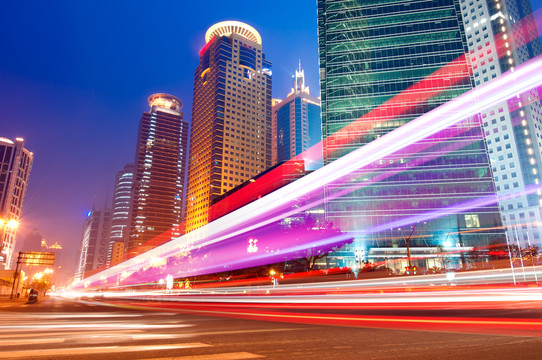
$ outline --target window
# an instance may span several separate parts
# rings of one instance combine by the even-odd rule
[[[465,223],[467,228],[479,228],[480,226],[479,218],[477,214],[467,214],[469,215],[465,215]]]

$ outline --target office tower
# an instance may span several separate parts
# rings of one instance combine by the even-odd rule
[[[23,252],[38,251],[42,251],[42,247],[42,243],[44,240],[42,236],[38,231],[37,229],[33,229],[26,237],[23,244],[22,250]]]
[[[271,130],[272,134],[271,141],[272,145],[271,156],[271,164],[276,166],[277,162],[277,120],[276,116],[277,116],[276,112],[272,110],[272,123]],[[276,105],[282,101],[281,99],[272,98],[272,109],[274,109]]]
[[[183,193],[185,177],[185,167],[187,147],[188,123],[183,120],[182,103],[176,96],[159,93],[149,96],[148,101],[150,110],[142,115],[139,125],[135,164],[136,168],[131,219],[130,235],[127,248],[127,252],[166,232],[169,240],[180,235],[178,227],[183,220]],[[137,255],[134,253],[128,256]]]
[[[481,114],[498,193],[502,199],[500,205],[504,224],[507,228],[508,240],[523,246],[533,243],[541,247],[542,213],[541,215],[542,191],[534,189],[540,184],[540,173],[542,169],[542,109],[539,92],[533,91],[489,110]],[[468,56],[472,63],[475,86],[480,86],[534,57],[542,53],[538,34],[529,1],[513,0],[508,1],[492,0],[473,1],[461,0],[460,7],[468,44]]]
[[[376,139],[471,89],[472,81],[468,62],[464,55],[467,47],[463,25],[457,13],[458,0],[422,1],[418,0],[406,2],[394,0],[383,2],[318,0],[318,18],[324,162],[328,163],[345,154]],[[418,151],[379,160],[369,172],[365,171],[358,180],[360,188],[339,198],[328,198],[325,204],[326,217],[342,230],[351,231],[356,235],[355,246],[365,254],[362,260],[388,261],[392,252],[397,259],[407,257],[406,238],[412,234],[410,241],[413,251],[433,251],[441,247],[464,251],[473,246],[486,246],[504,241],[504,232],[497,228],[502,225],[498,205],[490,205],[457,212],[435,218],[428,215],[439,209],[448,208],[483,197],[494,197],[495,187],[479,118],[475,116],[454,126],[454,130],[440,139],[428,139]],[[403,271],[406,263],[386,262],[391,269]],[[326,195],[341,190],[328,187]],[[334,133],[353,123],[346,132]],[[377,253],[373,250],[379,247],[390,249]],[[433,266],[427,261],[419,265],[427,268]],[[406,224],[404,219],[423,219]],[[465,265],[464,259],[457,259],[458,266]]]
[[[0,269],[5,269],[10,268],[13,256],[17,226],[20,219],[33,161],[33,153],[24,148],[24,140],[21,138],[16,138],[14,142],[6,138],[0,138]]]
[[[75,278],[78,280],[89,276],[98,270],[103,270],[107,263],[107,257],[109,245],[109,240],[111,228],[111,210],[106,208],[102,208],[98,210],[93,210],[89,212],[87,218],[84,223],[81,240],[80,257],[79,263]]]
[[[111,261],[113,250],[115,243],[120,242],[123,244],[121,249],[124,249],[128,241],[130,226],[130,213],[132,205],[133,193],[133,187],[135,175],[135,166],[132,164],[128,164],[120,171],[116,173],[115,186],[113,197],[112,210],[111,230],[107,261],[108,265],[112,265]],[[116,246],[117,251],[114,253],[118,254],[119,245]],[[119,262],[117,258],[116,262]]]
[[[118,264],[122,262],[124,259],[124,253],[125,243],[121,241],[117,241],[112,244],[109,258],[108,263],[109,266],[113,266]]]
[[[277,103],[273,107],[273,113],[276,129],[276,148],[277,154],[276,161],[280,163],[291,159],[300,154],[321,141],[321,130],[320,99],[310,95],[309,89],[305,84],[304,70],[302,70],[300,61],[298,69],[293,77],[293,87],[285,99]],[[312,170],[318,167],[311,163],[306,164],[307,169]]]
[[[229,190],[264,171],[271,166],[271,65],[262,50],[262,41],[259,33],[249,25],[234,21],[224,21],[216,24],[209,28],[205,36],[206,44],[200,52],[200,62],[195,71],[191,132],[188,186],[186,230],[191,231],[208,223],[208,209],[212,200]]]

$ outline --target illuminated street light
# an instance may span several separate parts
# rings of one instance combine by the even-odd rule
[[[0,227],[2,227],[2,235],[0,238],[0,249],[4,248],[3,247],[6,229],[7,228],[14,230],[18,228],[19,224],[20,223],[16,220],[12,219],[7,220],[3,219],[0,219]]]

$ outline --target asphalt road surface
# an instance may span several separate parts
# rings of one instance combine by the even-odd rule
[[[158,310],[152,311],[57,299],[45,299],[36,304],[3,301],[0,305],[0,359],[105,359],[109,360],[126,359],[232,360],[241,359],[460,359],[542,359],[542,337],[525,335],[519,336],[436,331],[378,329],[355,326],[337,326],[305,324],[290,322],[251,320]],[[532,310],[524,310],[531,317]]]

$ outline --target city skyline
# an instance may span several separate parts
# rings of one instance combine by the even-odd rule
[[[93,207],[110,206],[115,172],[125,164],[133,161],[138,119],[146,107],[146,98],[154,92],[167,92],[182,99],[185,120],[191,118],[193,74],[199,60],[199,52],[205,44],[204,33],[214,23],[229,19],[242,21],[258,29],[264,39],[267,56],[277,61],[274,67],[274,92],[282,97],[291,87],[291,78],[300,58],[303,63],[311,89],[318,89],[316,17],[316,4],[309,0],[287,5],[293,10],[286,15],[273,8],[266,17],[251,9],[248,1],[225,6],[217,2],[211,11],[201,12],[195,5],[171,4],[177,10],[168,15],[167,27],[152,24],[140,30],[138,19],[150,11],[144,3],[132,3],[133,19],[124,24],[130,33],[130,40],[124,43],[125,31],[108,34],[107,29],[117,25],[118,18],[98,11],[99,3],[89,9],[83,5],[53,3],[47,8],[56,10],[57,21],[42,23],[39,5],[30,9],[13,4],[3,26],[15,26],[21,30],[18,38],[10,38],[5,42],[14,54],[23,54],[18,48],[23,37],[30,53],[37,51],[46,55],[37,63],[15,57],[0,60],[1,91],[4,101],[17,105],[20,110],[6,113],[2,128],[7,137],[24,137],[29,149],[36,154],[35,169],[30,183],[20,229],[18,246],[22,246],[22,239],[35,228],[46,238],[62,243],[67,257],[58,260],[71,270],[75,267],[73,259],[78,251],[82,226],[87,212]],[[161,51],[148,57],[143,56],[151,41]],[[188,22],[172,21],[185,13],[199,14]],[[277,28],[273,18],[280,17],[289,27]],[[19,103],[21,98],[32,99],[34,107],[26,107]],[[120,5],[108,4],[111,14],[124,10]],[[40,34],[40,26],[52,26],[48,35]],[[87,43],[88,51],[77,46],[79,42]],[[96,33],[88,34],[86,28],[97,28]],[[103,145],[111,147],[109,152],[103,150]],[[85,59],[89,50],[93,59]],[[61,151],[66,146],[72,151]],[[157,65],[149,66],[152,60]]]
[[[198,15],[185,24],[168,22],[168,30],[176,30],[171,36],[177,40],[180,34],[188,34],[173,54],[162,52],[154,59],[159,66],[137,63],[139,67],[126,66],[125,62],[135,61],[136,50],[144,53],[151,40],[160,41],[158,48],[164,49],[171,46],[171,38],[162,35],[165,24],[142,37],[143,30],[126,29],[120,34],[107,34],[108,26],[119,19],[112,15],[123,10],[121,6],[113,4],[109,15],[101,13],[99,3],[89,10],[83,5],[53,3],[48,5],[49,11],[55,10],[58,20],[48,35],[53,38],[68,34],[65,44],[48,40],[47,35],[38,33],[40,28],[56,21],[41,22],[39,5],[29,9],[17,4],[9,4],[5,14],[11,14],[1,26],[14,27],[21,30],[17,37],[5,35],[7,49],[14,55],[0,61],[0,93],[6,104],[11,104],[2,122],[5,137],[24,137],[29,149],[36,153],[35,169],[31,180],[18,239],[21,246],[24,235],[36,227],[46,238],[61,242],[68,254],[76,254],[81,228],[87,211],[94,205],[98,207],[110,201],[105,195],[111,192],[115,172],[126,163],[132,161],[139,114],[144,110],[146,97],[155,92],[168,92],[183,99],[186,120],[190,118],[193,75],[205,30],[213,23],[230,18],[243,21],[258,29],[266,40],[266,52],[274,64],[274,95],[279,97],[290,88],[291,71],[301,58],[312,91],[319,90],[317,65],[316,1],[288,3],[293,21],[287,21],[277,5],[266,16],[249,9],[248,3],[238,2],[233,6],[217,5],[203,15],[194,5],[176,5],[179,11],[170,11],[169,17],[192,12]],[[134,20],[127,25],[140,26],[137,20],[149,11],[159,11],[166,16],[164,10],[148,9],[143,3],[133,3]],[[171,71],[171,62],[186,57],[189,64],[184,68],[178,66],[179,75]],[[287,27],[277,29],[272,15],[282,18]],[[103,153],[103,144],[115,144],[115,153]],[[36,52],[47,55],[36,65],[31,55]],[[119,41],[128,35],[129,53]],[[541,8],[541,1],[533,1],[533,11]],[[97,28],[96,34],[88,34],[89,28]],[[109,131],[104,131],[105,125],[115,125]],[[92,26],[100,20],[104,26]],[[84,48],[76,43],[88,44]],[[90,53],[90,58],[80,63]],[[61,151],[67,147],[73,151]],[[34,106],[23,106],[29,102]],[[3,34],[11,33],[4,29]]]

